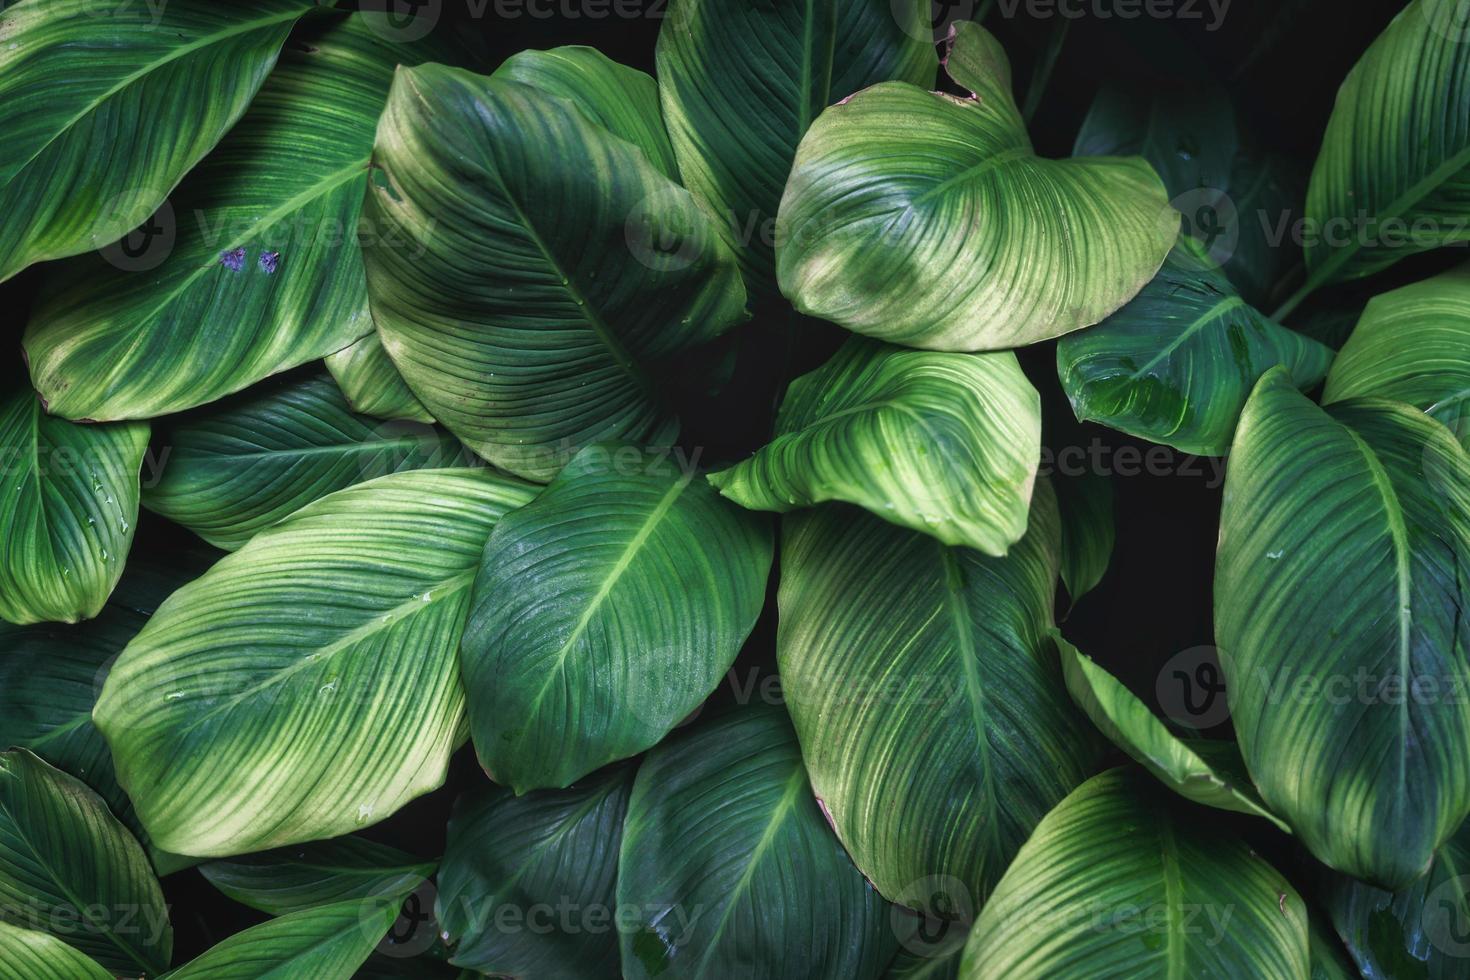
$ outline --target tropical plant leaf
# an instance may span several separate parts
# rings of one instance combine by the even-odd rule
[[[338,490],[399,471],[469,465],[474,458],[449,434],[415,422],[382,422],[354,413],[337,385],[328,376],[322,375],[280,382],[249,391],[212,409],[208,414],[181,419],[167,430],[169,457],[160,482],[144,491],[144,504],[153,511],[189,529],[216,547],[237,551],[259,533],[312,502]]]
[[[121,973],[158,974],[168,967],[174,935],[161,889],[139,844],[108,810],[102,799],[78,780],[50,766],[24,749],[0,752],[0,919],[16,926],[49,932],[109,969]]]
[[[795,734],[781,709],[762,705],[743,708],[711,719],[662,743],[647,756],[634,783],[622,842],[617,891],[618,908],[639,910],[638,921],[620,935],[623,975],[630,980],[735,977],[764,980],[793,977],[866,979],[879,977],[895,949],[885,902],[853,865],[822,816],[808,784]]]
[[[397,62],[415,63],[417,50],[385,41],[380,12],[311,18],[296,32],[250,110],[172,197],[172,211],[153,218],[166,232],[134,262],[91,256],[58,267],[44,283],[24,340],[34,383],[55,412],[69,418],[109,419],[148,418],[206,404],[272,375],[343,349],[372,330],[357,232],[378,239],[374,226],[358,229],[374,132]]]
[[[405,246],[366,248],[373,311],[385,348],[426,408],[479,454],[511,472],[546,482],[581,446],[612,437],[655,444],[673,434],[671,415],[656,393],[650,373],[656,363],[720,334],[742,316],[745,297],[734,257],[689,195],[657,170],[643,152],[594,123],[568,101],[504,78],[490,79],[438,66],[400,71],[379,129],[365,217]]]
[[[425,883],[435,872],[437,862],[423,861],[391,847],[350,836],[205,863],[198,870],[224,895],[246,906],[277,916],[355,899],[406,895]]]
[[[1456,694],[1470,684],[1470,622],[1460,613],[1470,559],[1470,459],[1443,426],[1407,405],[1377,401],[1347,402],[1326,412],[1298,393],[1283,368],[1263,377],[1245,410],[1232,450],[1223,506],[1215,580],[1215,622],[1232,718],[1249,772],[1268,808],[1285,819],[1317,858],[1334,868],[1389,888],[1403,887],[1426,871],[1434,850],[1470,815],[1470,706]]]
[[[1048,814],[1020,851],[971,932],[960,976],[967,979],[1045,977],[1063,980],[1108,976],[1158,980],[1175,977],[1245,977],[1284,980],[1308,976],[1307,909],[1290,882],[1243,843],[1204,824],[1138,769],[1112,769],[1088,780]]]
[[[351,980],[358,968],[366,961],[397,918],[403,894],[347,901],[291,913],[239,932],[168,975],[168,980],[294,980],[299,977],[314,980]]]
[[[214,556],[179,550],[165,566],[157,561],[134,559],[99,616],[85,623],[67,626],[48,624],[19,627],[0,624],[0,749],[26,748],[53,766],[83,781],[103,798],[108,807],[145,847],[156,871],[162,876],[191,865],[193,860],[159,850],[148,839],[128,797],[117,783],[110,751],[92,721],[92,711],[111,663],[169,594],[204,571]]]
[[[1058,474],[1053,477],[1052,484],[1057,496],[1061,528],[1060,575],[1073,605],[1101,581],[1109,568],[1116,537],[1114,514],[1114,492],[1111,479],[1105,475],[1088,471],[1077,475]]]
[[[775,440],[746,462],[711,475],[710,481],[727,497],[748,508],[783,512],[827,501],[850,501],[895,524],[922,531],[950,545],[964,545],[1000,556],[1023,535],[1040,457],[1041,435],[1040,399],[1010,351],[976,355],[913,351],[854,337],[827,364],[793,382],[777,416]]]
[[[1065,694],[1056,650],[1049,636],[1058,571],[1059,523],[1053,492],[1039,483],[1026,536],[1003,559],[949,546],[846,508],[828,507],[787,518],[783,532],[778,648],[783,692],[796,727],[813,788],[857,866],[887,899],[940,916],[930,891],[936,876],[963,885],[970,910],[977,909],[1038,820],[1087,776],[1100,757],[1101,742],[1088,734]]]
[[[1222,456],[1228,451],[1237,420],[1254,384],[1270,367],[1285,365],[1300,388],[1311,388],[1324,378],[1333,356],[1331,350],[1282,326],[1250,307],[1194,240],[1182,238],[1156,278],[1126,306],[1098,326],[1064,337],[1057,346],[1057,367],[1064,388],[1079,421],[1098,421],[1118,430],[1197,455]]]
[[[1470,69],[1470,25],[1465,8],[1454,0],[1412,0],[1371,45],[1342,83],[1308,187],[1306,216],[1314,234],[1304,243],[1308,277],[1303,293],[1325,284],[1369,275],[1411,254],[1470,239],[1470,92],[1463,83],[1463,74]]]
[[[1066,686],[1073,699],[1101,733],[1173,791],[1197,804],[1261,817],[1289,833],[1291,829],[1262,804],[1232,743],[1176,737],[1135,694],[1100,666],[1057,634],[1052,635],[1060,652]]]
[[[313,7],[304,0],[249,0],[223,5],[201,0],[173,0],[158,4],[124,4],[100,12],[91,0],[29,0],[0,11],[0,132],[7,134],[0,152],[0,212],[7,216],[0,234],[0,282],[34,262],[71,256],[113,244],[150,215],[182,178],[240,118],[273,66],[293,22]]]
[[[348,347],[325,358],[325,365],[341,389],[353,411],[382,419],[415,421],[432,424],[433,418],[413,394],[385,351],[377,334],[373,331]]]
[[[340,835],[385,818],[409,800],[441,785],[464,707],[455,662],[476,567],[494,521],[532,496],[526,484],[483,470],[419,470],[391,475],[326,496],[265,531],[169,598],[124,652],[107,679],[93,716],[113,751],[119,778],[154,841],[169,850],[201,856],[225,856]]]
[[[1201,244],[1248,303],[1258,306],[1270,301],[1272,289],[1289,271],[1294,255],[1273,237],[1279,228],[1284,235],[1305,192],[1305,178],[1278,155],[1256,152],[1243,138],[1229,96],[1219,87],[1160,87],[1141,94],[1110,86],[1096,96],[1074,145],[1075,156],[1142,155],[1162,178],[1172,204],[1182,212],[1184,230]]]
[[[1326,903],[1335,927],[1363,977],[1418,978],[1425,980],[1449,980],[1464,976],[1465,957],[1470,954],[1470,939],[1465,936],[1464,923],[1470,919],[1470,878],[1465,877],[1470,864],[1470,828],[1463,827],[1437,851],[1429,873],[1394,894],[1342,875],[1335,876],[1325,889]]]
[[[686,185],[717,222],[739,255],[751,289],[764,295],[775,295],[774,223],[799,142],[822,110],[875,83],[896,80],[930,89],[936,77],[937,58],[929,37],[928,5],[922,0],[828,0],[784,5],[748,0],[673,0],[658,38],[657,65],[664,112]]]
[[[597,445],[583,450],[535,501],[499,522],[486,547],[460,657],[475,748],[490,777],[520,793],[531,789],[566,786],[603,765],[651,748],[704,701],[733,663],[764,605],[772,554],[770,523],[721,499],[694,471],[630,446]]]
[[[86,955],[48,933],[18,928],[0,920],[0,980],[113,980],[114,974]]]
[[[640,148],[657,172],[677,183],[679,179],[678,164],[661,114],[658,83],[646,73],[617,63],[592,47],[565,46],[547,50],[525,50],[505,60],[490,77],[516,82],[571,102],[593,123]]]
[[[1470,450],[1470,266],[1462,266],[1443,274],[1372,298],[1334,363],[1323,395],[1324,403],[1363,397],[1385,398],[1409,403],[1447,424]]]
[[[1319,915],[1309,913],[1309,946],[1311,961],[1310,980],[1363,980],[1361,975],[1348,955],[1339,937],[1323,924]]]
[[[1010,69],[998,42],[978,24],[956,24],[946,64],[949,75],[976,96],[965,100],[895,81],[874,86],[823,112],[801,143],[781,205],[778,262],[781,289],[801,311],[891,342],[942,350],[981,350],[1015,347],[1062,335],[1098,322],[1132,298],[1156,273],[1178,234],[1179,222],[1157,175],[1142,158],[1086,158],[1051,161],[1036,157],[1010,92]]]
[[[946,937],[946,942],[927,948],[915,945],[912,941],[899,951],[883,975],[883,980],[957,980],[965,944],[966,933],[951,931]]]
[[[73,623],[98,615],[120,578],[132,544],[139,503],[140,469],[149,438],[148,424],[79,425],[48,415],[41,401],[28,387],[0,400],[0,513],[5,517],[0,532],[0,619],[22,625],[43,622]]]
[[[570,789],[515,796],[507,789],[483,789],[459,800],[450,821],[446,853],[440,874],[436,916],[452,948],[451,963],[485,973],[562,980],[593,980],[619,977],[615,891],[618,855],[634,769],[622,766],[589,778]]]

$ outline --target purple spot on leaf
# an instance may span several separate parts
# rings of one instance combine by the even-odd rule
[[[259,258],[259,267],[267,274],[273,274],[277,271],[280,254],[279,252],[263,252]]]
[[[238,272],[243,269],[245,258],[245,250],[242,248],[235,248],[221,253],[220,263],[231,271]]]

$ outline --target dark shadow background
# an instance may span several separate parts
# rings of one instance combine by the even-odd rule
[[[1176,10],[1190,2],[1200,17],[1159,20],[1097,15],[1113,9],[1112,0],[1061,1],[1089,13],[1073,21],[1031,130],[1039,153],[1067,156],[1091,101],[1104,82],[1163,87],[1211,79],[1224,84],[1235,100],[1240,128],[1264,148],[1285,152],[1310,169],[1340,82],[1366,47],[1402,6],[1397,0],[1233,0],[1216,30],[1208,0],[1178,0]],[[1115,476],[1117,542],[1110,570],[1101,585],[1074,608],[1064,626],[1071,638],[1151,702],[1157,702],[1160,668],[1178,652],[1212,644],[1211,579],[1220,503],[1218,461],[1188,462],[1176,453],[1177,473],[1167,476]],[[517,50],[581,43],[596,46],[615,59],[650,72],[665,0],[620,0],[617,9],[643,12],[633,19],[611,16],[612,0],[443,0],[438,31],[480,50],[485,73]],[[783,310],[758,310],[750,329],[757,338],[717,402],[687,415],[686,442],[709,463],[750,453],[765,440],[779,384],[761,350],[792,327]],[[175,913],[178,963],[263,917],[222,897],[193,870],[167,878],[165,889]],[[364,834],[425,857],[441,854],[450,804],[461,789],[484,781],[467,750],[456,758],[449,787],[412,805]],[[1022,363],[1044,397],[1047,439],[1053,446],[1096,443],[1110,453],[1131,445],[1144,453],[1150,446],[1099,426],[1077,426],[1056,379],[1052,343],[1021,351]],[[1028,16],[1024,0],[1013,18],[1003,16],[1007,4],[994,3],[985,22],[1007,47],[1020,100],[1060,18]],[[1326,289],[1299,311],[1358,310],[1369,295],[1460,262],[1464,253],[1451,249],[1407,260],[1367,285]],[[24,384],[19,343],[39,273],[35,268],[0,288],[1,334],[10,351],[0,359],[0,383]],[[737,700],[773,671],[775,625],[774,600],[715,702]],[[164,556],[191,537],[151,514],[140,519],[137,552]],[[797,356],[804,367],[817,365],[841,333],[816,327]],[[964,14],[977,4],[952,0],[935,6]],[[1188,670],[1198,682],[1210,680],[1191,659]],[[404,8],[437,6],[403,1]]]

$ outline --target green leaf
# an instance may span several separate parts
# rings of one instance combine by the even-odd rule
[[[1309,276],[1304,293],[1320,285],[1367,276],[1411,254],[1470,239],[1470,95],[1462,80],[1470,65],[1470,22],[1458,0],[1413,0],[1398,14],[1352,69],[1338,93],[1311,179],[1305,208],[1310,234],[1304,245]]]
[[[628,446],[602,445],[585,448],[535,501],[499,522],[486,547],[460,658],[476,752],[492,779],[521,791],[565,786],[605,764],[649,749],[701,704],[732,665],[764,604],[773,548],[768,522],[723,500],[690,468],[679,468],[667,457]]]
[[[291,913],[237,933],[168,975],[168,980],[337,980],[350,980],[376,947],[398,916],[403,895],[385,896],[374,899],[353,900]]]
[[[377,226],[358,227],[374,133],[397,62],[416,62],[415,50],[383,40],[382,13],[324,16],[302,23],[245,117],[172,196],[171,208],[153,219],[166,232],[133,261],[91,256],[59,266],[44,282],[25,339],[33,380],[54,411],[68,418],[108,419],[149,418],[209,403],[274,374],[340,350],[373,330],[357,236],[380,237]]]
[[[1218,87],[1197,88],[1176,86],[1135,93],[1109,86],[1095,97],[1073,149],[1077,156],[1141,154],[1161,177],[1173,205],[1182,212],[1184,230],[1201,244],[1249,304],[1267,304],[1274,286],[1289,273],[1295,255],[1274,238],[1277,229],[1288,229],[1305,191],[1305,176],[1280,156],[1259,152],[1246,144],[1228,95]]]
[[[141,846],[108,810],[102,799],[78,780],[46,764],[26,750],[0,752],[0,919],[14,925],[49,932],[114,972],[158,974],[169,965],[174,935],[161,889]]]
[[[1462,266],[1438,276],[1373,297],[1333,364],[1323,396],[1324,404],[1359,397],[1384,398],[1404,402],[1429,413],[1455,431],[1464,445],[1470,450],[1470,266]]]
[[[854,866],[824,820],[808,784],[797,742],[783,711],[765,705],[734,710],[663,742],[647,756],[634,783],[621,849],[616,905],[640,914],[620,936],[623,974],[629,980],[735,977],[764,980],[800,977],[869,980],[879,977],[894,948],[886,904]]]
[[[1225,491],[1215,581],[1215,622],[1232,718],[1249,772],[1267,806],[1287,821],[1312,853],[1329,866],[1386,887],[1401,888],[1426,871],[1433,852],[1470,813],[1470,707],[1459,694],[1470,682],[1470,621],[1461,612],[1470,558],[1470,459],[1442,425],[1404,404],[1374,401],[1342,403],[1325,412],[1299,393],[1281,368],[1263,377],[1244,412],[1233,446]]]
[[[208,414],[181,419],[169,428],[166,439],[169,455],[161,482],[145,491],[144,504],[151,510],[191,530],[216,547],[237,551],[260,532],[327,494],[394,472],[467,465],[471,460],[454,437],[416,422],[386,423],[353,413],[338,386],[329,378],[321,375],[297,381],[284,381],[254,389],[211,410]]]
[[[98,618],[71,627],[49,624],[19,627],[0,624],[0,748],[26,748],[51,765],[83,781],[103,798],[108,807],[148,850],[154,867],[161,876],[191,865],[193,860],[153,848],[126,794],[117,783],[112,758],[103,737],[92,722],[92,710],[111,664],[165,598],[183,584],[203,573],[214,556],[180,550],[170,554],[168,564],[135,558]]]
[[[507,789],[485,788],[459,800],[449,824],[447,848],[440,874],[436,918],[449,937],[453,964],[486,973],[554,980],[590,980],[619,977],[615,893],[618,854],[634,769],[624,766],[595,776],[570,789],[515,796]]]
[[[876,85],[825,111],[801,142],[781,206],[777,265],[782,291],[801,311],[887,341],[939,350],[982,350],[1015,347],[1059,336],[1098,322],[1128,301],[1154,277],[1173,243],[1180,224],[1157,175],[1142,158],[1089,158],[1052,161],[1036,157],[1010,92],[1009,67],[997,41],[980,26],[967,22],[956,25],[946,66],[953,80],[977,96],[966,100],[896,81]]]
[[[1331,350],[1276,323],[1249,306],[1198,245],[1183,237],[1156,278],[1125,307],[1098,326],[1063,338],[1057,347],[1057,373],[1080,421],[1097,421],[1124,432],[1196,455],[1226,455],[1239,415],[1256,381],[1274,365],[1286,365],[1299,388],[1312,388],[1324,377],[1333,357]]]
[[[1249,977],[1264,980],[1298,980],[1308,975],[1307,911],[1302,900],[1284,877],[1243,843],[1181,806],[1138,769],[1112,769],[1088,780],[1048,814],[1020,851],[972,930],[960,975],[966,979],[1044,977],[1065,980],[1108,976],[1155,980],[1185,977]]]
[[[678,164],[661,114],[658,83],[648,74],[612,61],[598,50],[583,46],[565,46],[545,51],[525,50],[505,60],[490,77],[515,82],[572,102],[592,123],[642,149],[649,163],[664,176],[677,183],[679,179]]]
[[[114,974],[86,955],[47,933],[17,928],[0,920],[0,980],[113,980]]]
[[[609,438],[655,443],[670,438],[674,423],[655,382],[658,364],[721,333],[741,318],[746,298],[733,255],[687,193],[658,171],[640,149],[595,124],[570,102],[505,78],[490,79],[438,66],[399,71],[379,131],[364,218],[404,247],[369,246],[365,251],[374,318],[387,351],[425,407],[476,452],[508,471],[546,482],[582,446]]]
[[[1394,894],[1342,875],[1335,876],[1325,889],[1326,904],[1335,926],[1363,977],[1410,978],[1417,980],[1450,980],[1465,976],[1465,958],[1470,955],[1470,939],[1465,935],[1464,926],[1470,915],[1470,827],[1463,827],[1438,850],[1428,873]]]
[[[1060,652],[1066,686],[1073,699],[1095,726],[1112,742],[1173,791],[1197,804],[1261,817],[1289,833],[1291,829],[1263,806],[1245,771],[1238,752],[1230,742],[1179,738],[1126,686],[1056,633],[1052,634]]]
[[[488,471],[461,469],[397,473],[326,496],[265,531],[170,598],[126,649],[108,677],[93,717],[112,748],[120,780],[154,841],[172,851],[200,856],[226,856],[336,836],[386,818],[407,801],[441,786],[464,704],[455,659],[476,567],[495,520],[531,498],[531,488]]]
[[[711,475],[709,480],[726,496],[747,508],[785,512],[827,501],[852,502],[893,523],[925,532],[948,544],[969,546],[1000,556],[1023,535],[1040,457],[1041,425],[1039,397],[1010,351],[978,355],[912,351],[854,337],[825,365],[793,382],[779,412],[774,441],[747,461]]]
[[[1073,606],[1103,579],[1109,567],[1116,536],[1114,517],[1114,492],[1111,479],[1105,475],[1088,471],[1075,476],[1058,473],[1052,480],[1057,497],[1061,524],[1061,551],[1060,574]]]
[[[1049,637],[1058,572],[1059,520],[1050,485],[1039,483],[1027,536],[1003,559],[949,546],[843,507],[827,507],[786,519],[782,544],[778,650],[783,692],[796,727],[812,785],[857,866],[889,900],[942,916],[929,893],[936,875],[964,886],[969,910],[977,909],[1039,819],[1085,778],[1100,758],[1100,743],[1087,732],[1066,697],[1055,647]]]
[[[0,282],[34,262],[75,255],[112,244],[144,220],[237,121],[269,73],[293,22],[313,7],[303,0],[247,0],[223,5],[204,0],[170,0],[166,3],[115,5],[104,10],[91,0],[26,0],[0,12],[0,160],[0,212],[7,216],[0,233]]]
[[[51,416],[28,387],[0,401],[0,514],[4,514],[4,528],[0,535],[0,619],[22,625],[43,622],[75,622],[97,616],[121,576],[131,545],[138,514],[140,469],[149,438],[148,424],[79,425]]]
[[[950,928],[945,930],[943,940],[933,944],[923,944],[913,939],[909,939],[890,964],[883,976],[883,980],[957,980],[966,938],[966,933]]]
[[[774,223],[798,144],[822,110],[875,83],[897,80],[928,88],[936,81],[936,54],[929,37],[928,6],[923,0],[813,0],[800,4],[774,4],[749,0],[673,0],[658,37],[657,66],[664,111],[685,183],[738,251],[752,290],[775,294]]]
[[[1361,975],[1346,952],[1341,941],[1330,928],[1323,924],[1319,915],[1312,913],[1309,917],[1309,944],[1311,960],[1310,980],[1363,980]]]
[[[205,863],[198,870],[224,895],[246,906],[277,916],[350,900],[408,894],[425,883],[435,873],[436,863],[422,861],[398,850],[360,838],[345,837]]]
[[[347,399],[353,411],[378,418],[432,423],[434,419],[413,394],[385,351],[377,334],[372,332],[340,351],[325,357],[325,364]]]

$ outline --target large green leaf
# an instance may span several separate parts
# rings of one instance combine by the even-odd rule
[[[1323,284],[1369,275],[1413,253],[1470,239],[1470,89],[1463,81],[1470,64],[1470,12],[1457,0],[1412,0],[1372,44],[1346,78],[1338,94],[1311,178],[1306,207],[1309,235],[1305,243],[1308,278],[1304,292]]]
[[[1384,293],[1371,300],[1333,364],[1323,396],[1324,403],[1362,397],[1384,398],[1405,402],[1429,413],[1454,430],[1466,447],[1470,449],[1470,266],[1462,266],[1433,278]]]
[[[154,849],[138,820],[130,800],[117,783],[110,751],[92,721],[92,710],[112,662],[168,595],[204,571],[213,556],[176,550],[166,563],[135,558],[98,618],[76,625],[0,626],[0,749],[18,747],[30,750],[51,765],[83,781],[103,798],[108,807],[148,849],[155,869],[162,875],[189,865],[191,860]]]
[[[1331,867],[1390,888],[1402,887],[1426,871],[1433,852],[1470,814],[1470,705],[1459,695],[1470,682],[1470,619],[1461,614],[1470,558],[1470,459],[1441,424],[1406,405],[1379,401],[1345,402],[1326,412],[1299,393],[1281,368],[1263,377],[1244,412],[1233,446],[1224,497],[1215,581],[1215,623],[1233,722],[1253,781],[1271,810],[1284,818],[1315,856]]]
[[[0,919],[18,926],[49,932],[116,972],[158,974],[169,965],[174,935],[161,889],[140,845],[108,810],[103,800],[78,780],[46,764],[26,750],[0,752]]]
[[[107,680],[93,716],[114,753],[119,777],[155,843],[172,851],[202,856],[225,856],[340,835],[377,821],[442,783],[464,705],[455,661],[476,568],[492,526],[501,515],[531,499],[529,487],[483,469],[397,473],[326,496],[264,532],[172,596],[124,651]]]
[[[113,980],[114,974],[78,950],[47,933],[14,927],[0,920],[0,980]]]
[[[822,816],[807,780],[795,734],[781,709],[763,705],[735,710],[667,740],[647,756],[634,783],[621,849],[616,905],[639,913],[620,936],[623,974],[629,980],[741,977],[745,980],[870,980],[879,976],[894,950],[887,905],[853,865]]]
[[[398,471],[467,465],[472,459],[452,436],[417,422],[387,423],[353,413],[337,385],[327,376],[264,385],[222,404],[206,415],[182,418],[167,430],[168,457],[162,479],[144,492],[144,504],[151,510],[194,531],[211,544],[227,550],[237,550],[259,533],[311,502],[338,490]]]
[[[33,381],[55,412],[71,418],[109,419],[154,417],[210,402],[273,374],[342,349],[372,330],[357,231],[376,123],[386,98],[395,63],[418,61],[414,50],[383,40],[379,14],[329,15],[303,22],[249,111],[213,153],[191,174],[172,199],[173,217],[156,216],[155,223],[176,222],[174,236],[155,243],[157,262],[109,262],[92,255],[59,267],[45,282],[25,338]],[[360,231],[370,239],[380,230],[370,225]]]
[[[1288,833],[1290,829],[1263,806],[1232,743],[1178,738],[1142,701],[1112,675],[1057,634],[1053,634],[1061,655],[1067,688],[1077,705],[1107,738],[1167,786],[1189,800],[1209,807],[1261,816]]]
[[[499,522],[486,547],[460,657],[475,748],[490,777],[518,791],[566,785],[607,763],[651,748],[704,701],[733,663],[764,605],[773,549],[768,521],[725,501],[692,469],[680,469],[665,457],[628,446],[602,445],[585,448],[535,501]]]
[[[1156,273],[1177,236],[1179,223],[1156,172],[1141,158],[1081,158],[1053,161],[1036,157],[1010,92],[1010,69],[998,42],[977,24],[956,24],[946,65],[953,80],[976,95],[966,100],[900,82],[880,83],[825,111],[802,140],[781,205],[778,257],[780,288],[799,310],[892,342],[943,350],[982,350],[1022,346],[1097,323],[1133,297]]]
[[[846,508],[828,507],[786,519],[783,536],[778,651],[783,689],[815,790],[857,866],[888,899],[940,915],[928,890],[935,875],[960,883],[976,909],[1043,814],[1085,778],[1099,759],[1100,742],[1087,732],[1067,698],[1055,647],[1049,635],[1058,573],[1059,519],[1049,484],[1039,484],[1026,537],[1003,559],[949,546]]]
[[[738,250],[752,288],[766,295],[775,293],[774,223],[798,144],[823,109],[875,83],[897,80],[928,88],[935,82],[936,50],[927,38],[929,9],[925,0],[809,0],[803,3],[772,4],[763,0],[673,0],[658,38],[657,61],[664,111],[685,183]]]
[[[1131,302],[1098,326],[1064,337],[1057,346],[1058,374],[1079,421],[1098,421],[1118,430],[1194,454],[1220,457],[1227,453],[1239,415],[1256,381],[1273,365],[1285,365],[1300,388],[1312,388],[1324,377],[1333,357],[1331,350],[1274,322],[1247,304],[1195,241],[1183,237],[1156,278]]]
[[[144,220],[240,117],[270,71],[293,22],[313,6],[305,0],[242,0],[228,4],[194,0],[100,6],[93,0],[27,0],[0,11],[0,181],[0,282],[33,262],[70,256],[112,244]]]
[[[132,544],[139,503],[140,470],[149,437],[148,424],[80,425],[50,416],[29,387],[0,400],[0,610],[0,618],[16,624],[80,621],[97,615],[120,578]]]
[[[351,980],[396,920],[403,894],[342,902],[288,914],[235,934],[168,975],[168,980]]]
[[[775,440],[751,459],[709,477],[721,493],[745,507],[782,512],[827,501],[852,502],[893,523],[925,532],[950,545],[964,545],[1000,556],[1023,535],[1040,457],[1041,431],[1040,400],[1012,353],[964,354],[912,351],[854,337],[824,366],[792,383],[776,421]]]
[[[1470,827],[1463,827],[1438,850],[1428,873],[1397,893],[1387,892],[1343,875],[1336,876],[1325,888],[1326,903],[1335,926],[1363,977],[1414,980],[1454,980],[1465,976],[1466,958],[1470,956],[1470,938],[1464,931],[1470,916]]]
[[[657,171],[677,183],[679,177],[677,161],[661,114],[658,83],[647,73],[616,63],[595,49],[582,46],[565,46],[545,51],[525,50],[505,60],[491,77],[519,83],[572,102],[593,123],[640,148]]]
[[[1162,85],[1143,94],[1107,87],[1096,96],[1077,138],[1073,152],[1079,156],[1139,154],[1158,171],[1173,204],[1182,214],[1184,229],[1199,242],[1249,304],[1267,304],[1273,288],[1288,272],[1296,256],[1274,236],[1290,226],[1305,190],[1305,177],[1280,157],[1255,151],[1243,138],[1234,109],[1223,89]]]
[[[325,358],[325,364],[346,397],[353,411],[378,418],[406,420],[431,423],[433,418],[413,394],[385,351],[376,332],[372,332],[349,346]]]
[[[960,975],[968,980],[1088,980],[1099,977],[1164,980],[1187,977],[1305,980],[1309,967],[1307,911],[1300,896],[1279,872],[1229,833],[1199,819],[1199,812],[1172,798],[1139,769],[1114,769],[1090,779],[1049,813],[1023,847],[982,912],[970,938]]]
[[[641,150],[596,124],[569,101],[504,77],[491,79],[438,66],[400,71],[379,128],[365,218],[404,246],[366,248],[372,308],[384,346],[426,408],[480,455],[517,474],[548,481],[579,447],[608,437],[653,442],[670,436],[672,420],[655,383],[657,363],[719,334],[741,317],[746,298],[734,257],[688,194],[663,175]]]
[[[204,863],[199,870],[224,895],[242,904],[278,916],[349,900],[408,894],[425,883],[437,868],[434,861],[422,861],[394,848],[355,837],[346,837]]]
[[[484,973],[532,977],[542,980],[594,980],[619,977],[615,890],[618,856],[633,775],[631,766],[600,773],[569,789],[515,796],[507,789],[483,789],[458,801],[449,825],[447,847],[440,875],[436,917],[452,947],[451,963]]]

